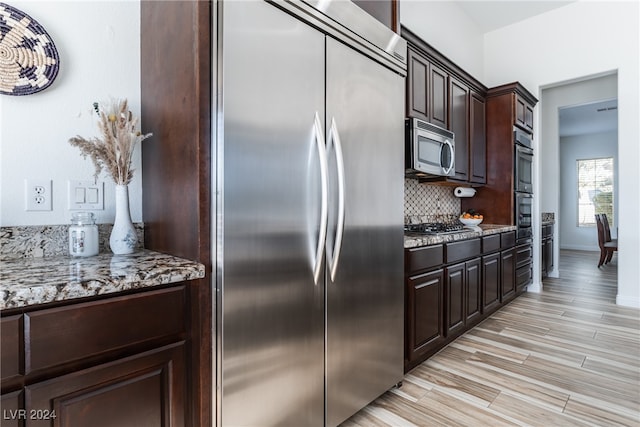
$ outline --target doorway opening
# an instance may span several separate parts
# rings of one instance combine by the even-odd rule
[[[611,225],[612,238],[617,238],[619,176],[617,172],[618,158],[617,73],[613,72],[556,85],[543,90],[541,98],[541,126],[539,176],[540,211],[543,215],[551,212],[554,221],[553,268],[547,272],[549,280],[540,281],[543,286],[557,286],[552,279],[572,276],[583,277],[584,287],[572,287],[571,292],[580,293],[586,291],[590,282],[598,282],[607,293],[611,293],[614,303],[617,290],[617,253],[610,262],[598,268],[600,254],[595,218],[595,213],[606,213]]]

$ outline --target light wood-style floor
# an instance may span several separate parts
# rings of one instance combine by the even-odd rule
[[[597,268],[598,252],[561,251],[560,278],[545,280],[542,294],[528,293],[521,296],[406,375],[401,388],[389,391],[345,422],[342,427],[394,426],[503,426],[510,425],[547,426],[640,426],[640,310],[616,306],[617,254],[609,265]]]

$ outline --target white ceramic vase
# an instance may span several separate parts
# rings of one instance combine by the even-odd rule
[[[115,189],[116,211],[115,219],[109,242],[111,250],[115,254],[130,254],[134,252],[138,242],[136,231],[131,219],[129,206],[128,185],[116,185]]]

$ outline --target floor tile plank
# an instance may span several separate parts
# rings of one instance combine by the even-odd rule
[[[640,310],[615,305],[617,290],[617,254],[610,263],[598,268],[598,253],[562,250],[560,254],[559,278],[545,278],[542,293],[526,293],[501,309],[407,374],[401,388],[389,391],[345,422],[342,427],[451,426],[627,426],[640,427]]]

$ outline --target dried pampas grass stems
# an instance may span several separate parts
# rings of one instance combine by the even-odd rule
[[[88,140],[80,136],[70,138],[68,143],[78,148],[84,158],[89,157],[95,165],[95,178],[105,169],[117,185],[127,185],[133,179],[133,171],[131,167],[133,152],[136,144],[151,136],[151,133],[143,134],[136,129],[138,121],[128,108],[128,101],[124,100],[113,100],[108,104],[106,109],[101,107],[99,103],[94,103],[94,108],[100,118],[98,124],[103,139],[95,137]]]

